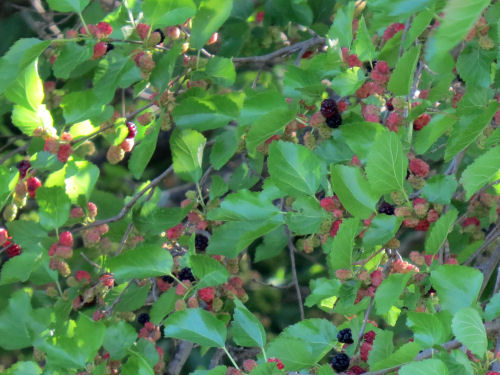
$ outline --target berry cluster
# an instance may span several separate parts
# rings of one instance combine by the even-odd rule
[[[276,367],[280,370],[284,369],[285,366],[284,365],[280,359],[273,357],[268,359],[268,362],[272,363],[272,362],[276,363]]]
[[[336,102],[332,99],[324,99],[321,104],[321,109],[320,111],[324,118],[325,116],[327,126],[331,128],[338,128],[342,123],[342,118],[340,113]]]
[[[347,329],[343,329],[338,332],[337,337],[338,341],[342,343],[351,344],[354,342],[352,338],[352,333],[350,328],[345,328]]]
[[[338,373],[342,372],[348,369],[350,362],[350,358],[344,353],[339,353],[332,357],[331,361],[330,359],[330,364],[334,371]]]

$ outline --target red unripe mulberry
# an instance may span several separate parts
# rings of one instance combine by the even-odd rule
[[[410,160],[409,167],[412,173],[419,177],[425,178],[428,174],[430,169],[429,165],[424,161],[421,159],[415,158]]]
[[[72,233],[68,231],[64,231],[66,232],[62,232],[59,236],[59,244],[63,246],[73,247],[74,242],[73,239]]]
[[[57,153],[57,157],[60,162],[65,163],[67,162],[70,155],[72,154],[73,150],[71,145],[69,144],[61,144]]]

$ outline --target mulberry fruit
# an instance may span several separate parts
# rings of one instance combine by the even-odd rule
[[[195,237],[195,249],[201,252],[205,252],[206,248],[208,247],[208,243],[209,241],[208,239],[205,235],[201,234],[196,234]]]
[[[24,179],[26,176],[28,170],[30,169],[31,165],[29,161],[28,160],[24,160],[20,162],[19,162],[17,166],[20,175],[20,179]]]
[[[388,215],[394,215],[395,211],[395,207],[392,205],[386,202],[382,202],[378,209],[378,212],[381,213]]]
[[[144,325],[145,323],[150,321],[150,317],[149,314],[145,313],[140,313],[137,319],[137,320],[139,323]]]
[[[183,281],[186,280],[193,282],[195,281],[194,275],[193,274],[190,268],[186,267],[179,271],[178,276],[179,280]]]
[[[351,344],[354,342],[352,338],[352,333],[350,328],[346,328],[338,332],[337,337],[338,341],[342,343]]]
[[[132,121],[131,123],[130,121],[126,123],[126,125],[128,129],[128,133],[127,138],[135,138],[136,134],[137,134],[137,130],[136,126]]]
[[[337,372],[342,372],[348,369],[350,363],[350,359],[347,355],[343,353],[339,353],[333,357],[330,363],[333,369]]]
[[[333,129],[336,128],[337,128],[342,124],[342,120],[341,116],[339,112],[337,112],[337,113],[330,117],[326,118],[325,123],[326,121],[327,126]]]

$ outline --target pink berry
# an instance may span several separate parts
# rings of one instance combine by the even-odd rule
[[[70,155],[72,154],[73,150],[71,145],[69,144],[61,144],[57,153],[57,157],[60,162],[65,163],[67,162]]]
[[[73,247],[74,242],[73,239],[72,233],[68,231],[64,231],[66,232],[62,232],[59,236],[59,244],[63,246]]]
[[[8,231],[4,228],[0,228],[0,246],[4,245],[7,241],[9,237]]]
[[[113,287],[114,283],[114,278],[112,274],[104,274],[99,277],[99,281],[105,286],[109,287]]]
[[[70,217],[73,218],[80,218],[85,216],[83,209],[80,207],[76,207],[72,209],[71,208]]]
[[[88,212],[90,214],[88,214],[91,219],[94,219],[97,215],[97,206],[96,204],[92,202],[88,202],[87,204]]]
[[[86,281],[84,282],[86,283],[90,283],[91,279],[90,273],[86,271],[82,270],[80,270],[76,272],[75,277],[78,282]]]
[[[100,38],[108,36],[112,33],[113,30],[111,25],[109,23],[105,22],[99,22],[96,27],[97,31],[97,36]]]
[[[428,175],[430,168],[428,164],[424,161],[421,159],[415,158],[410,160],[409,167],[412,173],[419,177],[425,177]]]
[[[41,188],[42,184],[40,180],[36,177],[30,177],[27,181],[27,187],[28,193],[31,198],[34,198],[36,193],[36,191],[40,186]]]
[[[95,60],[100,58],[104,56],[108,51],[108,44],[105,42],[99,42],[94,46],[92,59]]]
[[[149,25],[142,23],[137,25],[136,30],[139,36],[142,40],[145,40],[147,37],[149,33],[150,27]]]

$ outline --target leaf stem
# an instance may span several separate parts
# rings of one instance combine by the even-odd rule
[[[225,346],[224,345],[223,349],[226,354],[229,358],[233,365],[238,371],[239,369],[239,368],[234,359],[229,352]]]
[[[84,28],[86,31],[87,35],[91,35],[86,23],[81,12],[78,12],[78,15],[82,23]]]

